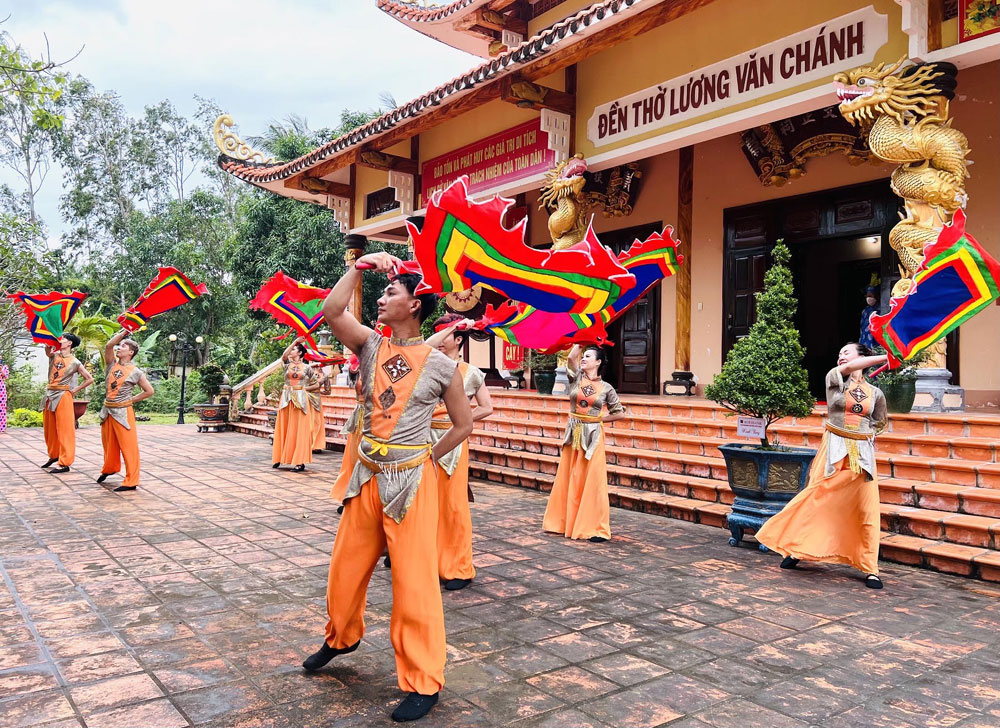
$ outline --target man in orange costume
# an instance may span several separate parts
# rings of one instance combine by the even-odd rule
[[[436,295],[414,296],[420,277],[417,273],[394,274],[378,303],[378,321],[390,325],[394,335],[388,339],[357,321],[346,309],[364,269],[391,274],[403,268],[402,262],[387,253],[373,253],[359,258],[355,267],[340,279],[323,304],[323,314],[333,334],[351,351],[359,352],[363,423],[357,462],[345,493],[345,507],[331,557],[327,596],[329,619],[323,646],[302,664],[308,670],[318,670],[336,656],[356,650],[363,635],[367,584],[386,546],[391,558],[393,601],[389,635],[395,652],[398,685],[407,695],[391,714],[395,722],[420,719],[436,704],[444,679],[446,652],[444,620],[437,565],[438,504],[436,459],[460,445],[472,430],[471,410],[455,362],[423,343],[419,326],[436,308]],[[453,426],[435,445],[431,444],[430,426],[433,409],[443,399]]]
[[[104,452],[104,464],[97,482],[102,483],[111,475],[119,472],[124,458],[126,473],[123,483],[113,490],[119,492],[136,490],[139,480],[140,465],[136,421],[133,409],[134,404],[153,395],[154,391],[144,372],[136,367],[133,360],[140,347],[134,340],[125,338],[128,332],[123,329],[109,340],[104,349],[104,361],[106,365],[106,399],[99,416],[102,423],[102,441]],[[132,396],[136,385],[142,390],[138,395]]]
[[[58,461],[58,467],[52,473],[67,473],[75,458],[75,418],[73,400],[75,395],[94,382],[92,377],[71,351],[81,344],[80,338],[73,334],[66,334],[58,339],[59,347],[46,347],[46,353],[50,360],[48,382],[43,400],[43,431],[49,459],[41,468],[47,468]],[[77,384],[79,377],[84,381]]]

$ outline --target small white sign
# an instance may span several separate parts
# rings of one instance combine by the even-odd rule
[[[742,438],[757,439],[763,439],[765,430],[765,420],[762,418],[739,416],[738,421],[737,435]]]

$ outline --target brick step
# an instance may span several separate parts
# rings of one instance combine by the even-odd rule
[[[880,538],[880,558],[886,560],[994,582],[1000,582],[1000,552],[980,547],[897,533],[882,531]],[[653,493],[642,493],[609,485],[609,498],[611,506],[724,528],[728,505],[705,503],[696,500]],[[488,483],[528,488],[547,492],[551,490],[551,482],[538,474],[510,468],[492,468],[480,471],[470,462],[470,476],[472,485]]]
[[[879,481],[881,503],[890,505],[925,508],[940,511],[1000,518],[1000,490],[891,478],[884,478]]]

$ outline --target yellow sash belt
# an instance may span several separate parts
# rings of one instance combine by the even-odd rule
[[[578,420],[574,423],[571,422],[572,427],[572,447],[579,450],[583,450],[582,441],[582,424],[587,423],[601,423],[601,417],[583,413],[571,412],[570,417],[572,422],[573,419]]]
[[[418,451],[413,457],[401,462],[391,462],[383,463],[372,459],[364,453],[360,446],[358,452],[359,458],[372,470],[380,472],[405,470],[415,468],[427,460],[431,456],[432,445],[428,443],[421,445],[409,445],[391,444],[363,435],[363,440],[369,443],[373,448],[373,453],[386,456],[391,449]]]
[[[859,475],[862,471],[858,446],[858,441],[873,441],[874,437],[874,433],[863,433],[839,427],[828,421],[824,423],[826,430],[845,439],[848,456],[848,461],[851,472]]]

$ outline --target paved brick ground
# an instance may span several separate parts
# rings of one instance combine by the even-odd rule
[[[445,596],[450,653],[444,697],[425,726],[466,726],[734,728],[1000,726],[1000,590],[985,584],[886,564],[886,591],[868,591],[848,569],[816,567],[792,574],[779,571],[775,556],[728,548],[724,531],[619,510],[611,514],[615,538],[610,544],[576,543],[539,533],[544,498],[518,489],[483,487],[474,508],[478,578],[471,588]],[[320,643],[327,562],[338,519],[327,492],[340,456],[324,453],[306,474],[272,471],[267,442],[237,434],[197,435],[192,427],[144,426],[142,430],[143,484],[137,494],[115,494],[93,482],[101,461],[97,428],[80,430],[77,470],[61,477],[45,474],[40,430],[11,431],[0,442],[0,725],[107,728],[203,726],[314,727],[383,725],[398,696],[388,638],[389,573],[379,567],[370,588],[369,629],[361,649],[317,675],[304,674],[298,663]]]

